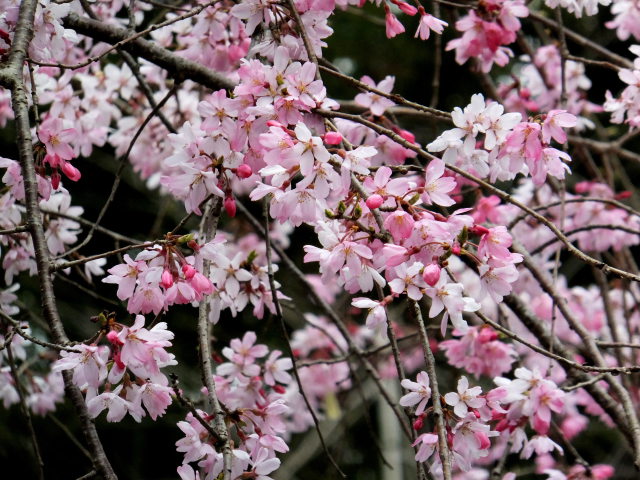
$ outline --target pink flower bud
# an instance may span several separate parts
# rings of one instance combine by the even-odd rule
[[[170,288],[174,283],[173,276],[170,271],[165,269],[162,274],[161,279],[161,285],[166,289]]]
[[[491,443],[486,433],[477,431],[474,434],[474,435],[479,444],[479,448],[482,450],[488,449],[491,445]]]
[[[430,264],[424,268],[423,273],[423,278],[426,283],[431,287],[435,286],[438,282],[440,278],[441,273],[441,269],[439,265],[435,264]]]
[[[423,418],[424,417],[420,416],[413,422],[413,429],[417,431],[418,431],[423,428],[424,423]]]
[[[582,181],[577,183],[574,188],[577,194],[578,193],[586,193],[590,190],[593,185],[593,182],[586,181]]]
[[[597,480],[606,480],[613,476],[615,472],[615,470],[613,466],[605,464],[599,464],[601,465],[596,465],[592,467],[591,471],[594,479]]]
[[[229,196],[224,199],[224,206],[225,210],[230,217],[235,217],[237,208],[236,205],[235,201],[233,197]]]
[[[285,128],[284,125],[279,122],[275,120],[270,120],[268,121],[267,122],[267,126],[272,127],[276,127]]]
[[[118,351],[113,357],[114,362],[117,366],[119,369],[123,370],[127,367],[126,366],[122,360],[121,357],[121,352]]]
[[[490,232],[489,231],[486,227],[479,225],[475,225],[469,229],[470,233],[481,236],[486,234]]]
[[[192,266],[188,264],[184,264],[182,267],[182,271],[186,279],[189,280],[195,275],[196,271],[196,269]]]
[[[378,194],[374,194],[374,195],[369,196],[365,203],[369,209],[375,209],[380,207],[384,201],[383,197],[382,196]]]
[[[630,198],[632,196],[632,192],[626,190],[616,194],[614,198],[617,200],[621,200]]]
[[[237,167],[236,172],[237,176],[242,179],[245,179],[251,176],[253,172],[252,171],[252,167],[247,164],[241,164],[241,165]]]
[[[494,428],[496,431],[501,432],[507,430],[509,427],[509,423],[507,419],[505,418],[506,419],[502,419]]]
[[[190,282],[191,287],[195,290],[197,294],[209,294],[213,292],[214,288],[210,280],[200,273],[196,272],[191,279]]]
[[[77,181],[81,178],[81,174],[79,170],[69,163],[65,161],[62,165],[62,170],[65,175],[71,180],[73,181]]]
[[[398,6],[400,10],[404,13],[408,15],[413,16],[418,12],[417,8],[405,2],[397,0],[391,2]]]
[[[415,135],[408,131],[403,129],[398,132],[401,137],[407,141],[411,143],[415,143]]]
[[[282,394],[286,393],[286,389],[283,386],[279,385],[275,385],[273,388],[273,390],[277,393]]]
[[[483,344],[492,341],[496,340],[498,337],[498,333],[490,328],[482,328],[479,333],[478,338],[479,342]]]
[[[331,131],[324,134],[324,142],[329,145],[339,145],[342,141],[342,136],[339,132],[335,132]]]
[[[451,250],[454,255],[460,255],[461,249],[460,245],[457,245],[457,244],[453,246]]]
[[[118,336],[118,332],[111,330],[106,336],[108,341],[114,345],[120,345],[123,344],[119,341]]]

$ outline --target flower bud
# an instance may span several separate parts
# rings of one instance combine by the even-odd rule
[[[331,131],[326,133],[325,134],[323,138],[324,142],[329,145],[339,145],[342,141],[342,136],[339,132],[335,132]]]
[[[438,282],[440,278],[441,273],[441,269],[439,265],[435,264],[431,264],[424,267],[423,273],[423,279],[429,286],[434,287]]]
[[[161,285],[166,289],[170,288],[174,283],[173,276],[170,271],[165,269],[162,274],[161,279]]]
[[[182,271],[186,279],[189,280],[195,275],[196,271],[194,267],[190,265],[185,263],[182,267]]]
[[[213,285],[210,280],[200,273],[196,272],[190,280],[190,285],[195,290],[197,294],[208,294],[213,293],[214,289]]]
[[[117,345],[121,344],[121,343],[118,338],[118,334],[119,333],[114,330],[110,330],[106,336],[108,341],[113,345]]]
[[[61,178],[59,172],[56,170],[52,172],[51,177],[51,183],[53,190],[57,190],[59,187]]]
[[[417,8],[403,1],[396,0],[391,2],[398,6],[399,9],[404,13],[410,16],[414,16],[417,12]]]
[[[81,178],[81,174],[79,170],[69,163],[65,161],[62,165],[62,170],[65,175],[71,180],[73,181],[77,181]]]
[[[475,225],[469,229],[469,232],[476,235],[481,236],[486,234],[489,233],[489,229],[483,226],[479,225]]]
[[[621,200],[630,198],[632,196],[632,192],[625,190],[615,195],[614,198],[617,200]]]
[[[478,338],[479,342],[483,344],[492,341],[496,340],[498,337],[498,333],[490,328],[482,328],[479,333]]]
[[[235,217],[237,208],[236,205],[234,198],[230,196],[229,196],[224,199],[224,206],[225,210],[230,217]]]
[[[424,423],[422,415],[416,418],[416,419],[413,423],[413,429],[417,431],[418,431],[423,428]]]
[[[402,129],[397,133],[405,140],[411,143],[415,143],[415,135],[410,132]]]
[[[236,172],[237,176],[242,179],[245,179],[251,176],[253,172],[252,171],[252,167],[247,164],[241,164],[241,165],[237,167]]]

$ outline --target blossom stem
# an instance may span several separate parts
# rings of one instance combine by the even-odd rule
[[[451,480],[451,469],[450,454],[447,439],[447,435],[441,401],[435,366],[435,358],[431,349],[427,332],[420,308],[419,304],[412,299],[408,299],[419,328],[427,374],[428,375],[432,394],[433,410],[438,438],[438,445],[439,455],[442,465],[444,480]]]
[[[225,414],[217,396],[211,361],[209,322],[209,298],[206,294],[199,304],[197,332],[199,348],[199,357],[202,381],[206,388],[209,402],[213,411],[215,431],[221,444],[223,459],[223,480],[231,480],[232,460],[232,455],[227,426],[225,422]],[[200,226],[200,237],[206,243],[215,237],[222,204],[220,197],[215,197],[212,201],[206,205],[205,211]],[[207,279],[210,275],[210,261],[204,258],[202,273]]]

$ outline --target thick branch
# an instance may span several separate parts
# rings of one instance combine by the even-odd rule
[[[22,0],[19,16],[8,65],[0,71],[0,85],[10,89],[17,133],[17,143],[25,193],[26,220],[30,230],[36,261],[41,294],[43,312],[53,337],[54,343],[63,344],[68,341],[55,301],[52,279],[49,270],[50,255],[47,246],[38,200],[38,190],[35,169],[28,109],[27,93],[21,77],[29,43],[33,35],[33,25],[37,3],[35,0]],[[117,478],[107,458],[94,425],[88,414],[83,395],[72,381],[71,372],[65,371],[63,376],[67,393],[70,397],[80,418],[83,432],[92,454],[94,466],[102,477],[109,480]]]
[[[137,57],[143,58],[166,70],[179,79],[189,79],[215,90],[223,88],[232,89],[236,85],[226,77],[202,65],[184,58],[149,41],[138,38],[120,46],[119,48]],[[75,14],[71,14],[64,19],[64,26],[75,30],[79,33],[105,43],[114,44],[122,41],[130,37],[130,33],[125,29],[87,18],[81,17]]]

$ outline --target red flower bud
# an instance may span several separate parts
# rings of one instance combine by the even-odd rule
[[[56,169],[52,174],[51,177],[51,183],[53,190],[57,190],[59,187],[61,178],[59,173]]]
[[[399,133],[400,136],[405,140],[411,143],[415,143],[415,135],[410,132],[406,130],[400,130]]]
[[[486,227],[479,225],[475,225],[469,229],[470,233],[481,236],[486,234],[490,232],[489,231]]]
[[[62,165],[62,170],[65,175],[71,180],[73,181],[77,181],[81,178],[81,174],[79,170],[69,163],[65,161]]]
[[[253,172],[252,171],[252,167],[247,164],[242,164],[236,169],[236,173],[239,178],[244,179],[245,179],[251,176]]]
[[[165,269],[162,274],[161,279],[161,285],[166,289],[171,288],[169,287],[173,286],[174,282],[173,276],[170,271]]]
[[[331,131],[326,133],[325,134],[323,138],[324,142],[329,145],[339,145],[342,141],[342,136],[339,132],[335,132]]]
[[[224,206],[225,210],[230,217],[235,217],[237,208],[236,205],[234,198],[229,196],[224,199]]]
[[[420,417],[416,418],[416,419],[413,423],[413,428],[414,430],[418,431],[423,428],[424,423],[423,418],[421,415]]]
[[[195,268],[190,265],[185,263],[182,267],[182,270],[184,275],[187,280],[190,280],[194,276],[196,272]]]

